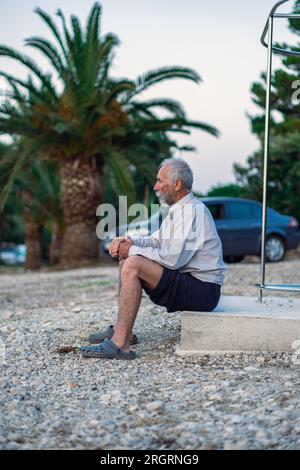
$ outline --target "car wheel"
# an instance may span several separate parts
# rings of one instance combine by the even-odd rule
[[[265,249],[266,253],[266,260],[269,262],[277,262],[281,261],[284,257],[286,252],[285,245],[283,239],[277,236],[273,235],[272,235],[267,238],[266,243]]]
[[[241,262],[244,258],[244,256],[225,256],[224,259],[225,262],[229,264],[232,263],[237,263]]]

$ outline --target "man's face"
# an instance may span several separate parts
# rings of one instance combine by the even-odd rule
[[[166,204],[170,206],[174,203],[175,190],[174,189],[175,185],[170,183],[169,178],[170,168],[167,164],[166,166],[160,169],[157,175],[157,180],[154,189],[158,198],[159,198],[160,204]]]

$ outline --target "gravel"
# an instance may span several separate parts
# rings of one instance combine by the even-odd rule
[[[145,296],[134,328],[141,342],[133,348],[140,354],[136,360],[127,362],[82,358],[77,349],[92,331],[115,321],[117,314],[117,297],[118,271],[115,264],[111,266],[55,272],[0,274],[0,449],[188,449],[300,449],[300,366],[291,353],[243,353],[219,355],[204,355],[190,358],[176,356],[174,352],[180,340],[180,313],[166,313],[164,309],[156,306]],[[222,293],[240,295],[258,295],[254,284],[259,282],[259,265],[257,261],[247,260],[243,263],[230,266]],[[291,260],[266,267],[270,282],[299,282],[300,260]]]

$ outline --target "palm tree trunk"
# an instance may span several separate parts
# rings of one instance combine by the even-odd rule
[[[25,269],[32,271],[36,270],[41,269],[42,263],[42,232],[43,228],[41,224],[33,219],[30,213],[30,210],[28,206],[25,206],[23,214],[24,216],[24,228],[25,236],[26,254]]]
[[[78,265],[97,260],[99,256],[99,241],[96,235],[96,227],[97,223],[96,212],[97,207],[102,202],[103,188],[101,172],[97,169],[95,162],[89,162],[79,158],[63,161],[60,173],[61,189],[61,202],[64,216],[65,228],[62,245],[60,260],[61,264],[71,266]]]
[[[25,237],[26,253],[25,270],[40,270],[42,263],[42,225],[38,222],[33,219],[31,212],[31,202],[32,196],[27,192],[23,191],[22,194],[23,207],[24,229]]]
[[[64,227],[59,224],[55,224],[54,231],[53,229],[49,251],[49,257],[50,265],[54,265],[59,263],[60,261],[62,245],[64,232]]]

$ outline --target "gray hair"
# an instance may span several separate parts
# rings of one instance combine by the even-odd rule
[[[167,165],[172,167],[169,176],[172,183],[175,183],[176,180],[180,180],[182,182],[183,186],[187,191],[191,191],[193,183],[193,175],[192,171],[190,167],[186,162],[186,161],[180,158],[167,158],[160,164],[159,169]]]

